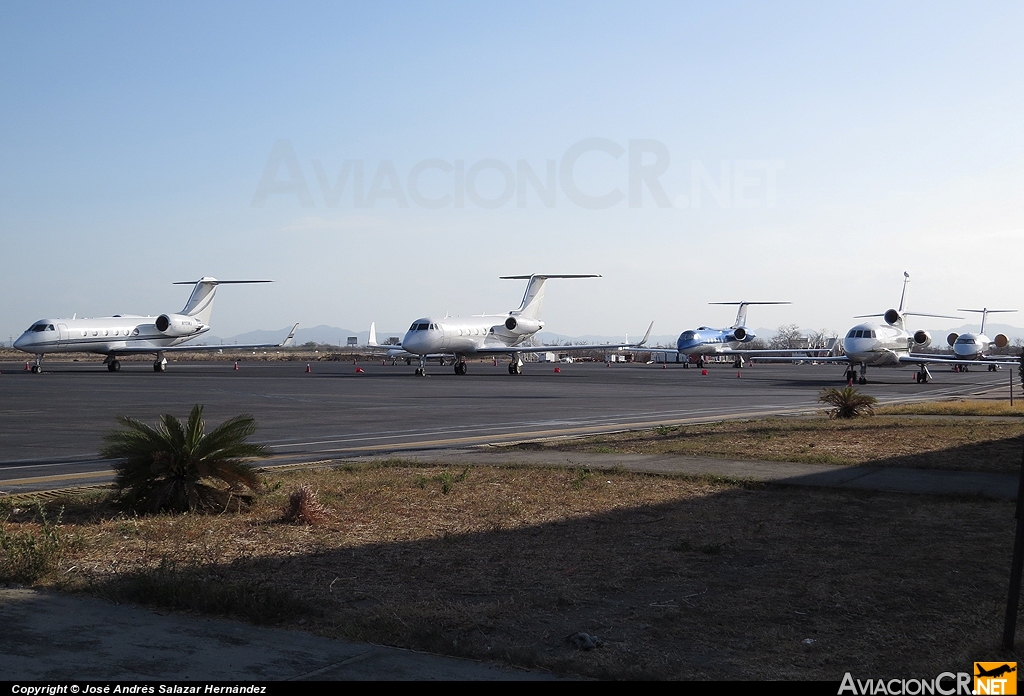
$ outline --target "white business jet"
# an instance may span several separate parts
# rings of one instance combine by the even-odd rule
[[[947,342],[952,348],[957,358],[967,361],[986,361],[989,371],[995,371],[998,367],[994,361],[999,359],[986,355],[992,344],[999,348],[1005,348],[1009,343],[1008,337],[1003,334],[998,334],[991,340],[985,333],[985,327],[987,315],[993,313],[1007,313],[1014,312],[1018,310],[997,310],[984,308],[980,310],[974,309],[959,309],[958,311],[982,313],[982,318],[979,333],[970,332],[959,335],[951,332],[947,337]],[[968,365],[958,366],[959,371],[967,371]]]
[[[960,319],[952,316],[904,312],[906,289],[910,276],[905,271],[903,289],[899,309],[890,309],[880,315],[863,315],[857,318],[880,316],[884,318],[885,325],[869,322],[853,326],[842,341],[846,356],[830,358],[815,358],[819,362],[847,362],[859,369],[858,383],[866,384],[866,367],[898,367],[904,365],[917,365],[919,369],[915,376],[917,383],[926,383],[932,378],[927,365],[938,364],[955,366],[963,363],[963,359],[938,357],[912,353],[912,349],[927,347],[931,342],[931,335],[927,331],[919,330],[911,334],[905,328],[905,316],[919,316]],[[1016,364],[1004,361],[993,364]]]
[[[468,318],[421,318],[412,323],[400,346],[378,346],[398,356],[404,353],[418,358],[420,365],[416,370],[417,375],[424,376],[428,357],[451,357],[454,361],[454,370],[457,375],[465,375],[468,369],[467,356],[508,355],[510,359],[508,370],[513,375],[521,374],[523,363],[522,354],[534,352],[562,352],[630,348],[640,347],[648,340],[653,322],[642,340],[637,343],[559,346],[529,345],[529,340],[545,326],[539,318],[546,281],[553,278],[594,278],[600,275],[535,275],[502,277],[502,279],[528,279],[527,288],[520,306],[506,314],[473,316]]]
[[[174,283],[195,286],[185,306],[179,313],[163,314],[157,317],[132,315],[115,315],[111,317],[84,319],[43,319],[36,322],[13,343],[15,348],[36,355],[36,360],[30,371],[40,373],[44,354],[52,353],[87,352],[106,356],[104,362],[110,372],[117,372],[120,368],[119,357],[136,354],[152,354],[157,356],[152,368],[157,372],[166,371],[166,353],[193,351],[208,351],[216,348],[208,346],[180,345],[210,331],[209,322],[217,286],[226,284],[261,283],[273,281],[219,281],[214,278],[204,277],[197,281]],[[231,349],[251,349],[288,346],[294,337],[296,324],[282,343],[224,346]]]

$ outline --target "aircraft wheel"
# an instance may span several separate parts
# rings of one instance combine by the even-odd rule
[[[121,365],[118,360],[114,360],[109,362],[107,366],[108,370],[112,372],[116,372],[120,370]]]
[[[858,381],[859,385],[863,385],[867,383],[867,381],[865,377],[860,377]]]
[[[33,365],[31,368],[31,372],[35,374],[39,374],[41,371],[41,367],[37,365]]]
[[[509,363],[508,367],[508,371],[510,375],[516,374],[515,373],[515,367],[514,363]]]

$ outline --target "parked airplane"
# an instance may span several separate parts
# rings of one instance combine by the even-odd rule
[[[1003,334],[998,334],[991,340],[985,333],[985,325],[988,314],[1016,312],[1018,310],[995,310],[984,308],[980,310],[974,309],[958,309],[957,311],[973,312],[982,313],[982,318],[979,333],[965,333],[961,335],[950,333],[947,337],[947,342],[952,348],[956,356],[963,360],[980,361],[990,361],[994,359],[987,355],[987,352],[993,344],[999,348],[1005,348],[1009,343],[1008,337]],[[997,365],[992,362],[988,362],[989,371],[997,370]],[[958,368],[963,371],[967,371],[968,365],[962,365]]]
[[[755,334],[745,327],[749,305],[767,305],[790,304],[790,302],[744,302],[713,302],[708,304],[721,305],[738,305],[738,311],[732,327],[719,329],[704,326],[682,332],[679,337],[675,349],[644,348],[643,352],[647,352],[674,355],[698,356],[696,363],[698,367],[704,367],[706,356],[723,355],[735,356],[734,366],[741,367],[745,356],[756,354],[772,354],[777,355],[781,352],[791,352],[775,350],[743,350],[742,345],[756,338]]]
[[[910,334],[905,327],[905,316],[920,316],[957,319],[962,317],[907,312],[904,308],[906,289],[910,276],[905,271],[903,291],[898,309],[890,309],[880,315],[863,315],[857,318],[880,316],[884,318],[885,326],[869,322],[851,327],[843,341],[845,356],[816,358],[817,362],[847,362],[854,368],[859,367],[859,384],[866,384],[866,367],[898,367],[904,365],[917,365],[919,369],[915,376],[917,383],[926,383],[932,378],[927,365],[938,364],[954,366],[963,364],[963,360],[956,358],[946,358],[912,353],[913,348],[923,348],[931,344],[931,336],[928,331],[920,330]],[[1012,365],[1016,362],[1004,362],[993,363]]]
[[[557,351],[561,352],[615,349],[641,346],[648,340],[653,322],[642,340],[637,343],[559,346],[527,345],[528,340],[545,326],[539,318],[546,282],[550,278],[591,278],[599,275],[535,275],[509,276],[501,279],[528,279],[526,291],[519,307],[505,315],[481,315],[464,319],[451,317],[437,318],[425,317],[414,321],[399,346],[387,349],[391,351],[403,351],[419,360],[420,365],[416,371],[416,375],[425,375],[426,359],[434,357],[452,357],[456,374],[463,375],[467,373],[468,367],[466,360],[467,356],[510,355],[509,374],[521,374],[523,364],[522,353]]]
[[[165,372],[167,361],[165,355],[172,352],[207,351],[218,348],[214,346],[179,345],[210,331],[209,323],[217,286],[226,284],[263,283],[273,281],[219,281],[214,278],[204,277],[197,281],[174,283],[195,286],[184,308],[178,313],[157,316],[117,315],[110,317],[86,319],[43,319],[36,322],[13,343],[14,347],[37,356],[31,372],[40,373],[43,355],[50,353],[87,352],[106,356],[104,362],[110,372],[120,370],[120,357],[136,354],[152,354],[157,356],[152,368],[157,372]],[[297,323],[282,343],[223,346],[232,349],[251,349],[287,346],[293,339]]]

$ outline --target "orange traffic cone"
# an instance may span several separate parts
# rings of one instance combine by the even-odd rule
[[[555,367],[554,370],[555,373],[559,373],[561,372],[560,367]]]
[[[311,368],[310,364],[307,363],[305,371],[307,373],[311,373]]]
[[[362,368],[358,367],[356,369],[356,373],[364,373],[364,371]]]
[[[737,374],[737,378],[741,378],[741,371],[738,371]]]
[[[26,371],[30,371],[30,366],[28,361],[26,361],[24,369]]]
[[[707,369],[702,369],[701,372],[702,376],[707,376],[708,374]]]
[[[239,367],[237,360],[234,364],[234,365],[233,369],[237,371],[239,368]]]

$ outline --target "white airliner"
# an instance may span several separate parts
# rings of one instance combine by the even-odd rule
[[[981,326],[978,333],[969,332],[959,335],[951,332],[947,337],[947,342],[952,348],[956,356],[962,360],[973,361],[986,361],[989,371],[997,370],[997,365],[991,360],[999,360],[986,355],[992,344],[999,348],[1005,348],[1009,343],[1008,337],[1003,334],[998,334],[991,340],[985,333],[985,325],[988,314],[1016,312],[1018,310],[997,310],[984,308],[980,310],[974,309],[960,309],[956,311],[975,312],[982,314]],[[959,366],[962,371],[967,371],[968,365]]]
[[[136,354],[152,354],[157,356],[152,368],[157,372],[165,372],[167,361],[165,354],[174,352],[207,351],[218,348],[209,346],[180,345],[210,331],[209,322],[217,286],[225,284],[260,283],[273,281],[219,281],[214,278],[204,277],[197,281],[175,283],[195,286],[185,306],[179,313],[163,314],[157,317],[132,315],[115,315],[111,317],[84,319],[43,319],[36,322],[13,343],[14,347],[37,356],[31,372],[40,373],[44,354],[51,353],[87,352],[106,355],[104,362],[111,373],[120,370],[119,357]],[[296,324],[282,343],[223,346],[232,349],[251,349],[288,346],[294,337]]]
[[[958,319],[962,317],[904,312],[906,289],[910,275],[905,272],[903,291],[898,309],[890,309],[881,315],[864,315],[858,318],[880,316],[884,318],[885,326],[871,322],[859,324],[851,328],[843,340],[845,356],[836,357],[814,358],[818,362],[846,362],[859,367],[859,384],[866,384],[866,367],[897,367],[905,365],[917,365],[919,369],[915,376],[917,383],[925,383],[932,378],[927,366],[931,364],[938,364],[954,366],[963,364],[963,359],[945,358],[912,353],[912,349],[925,347],[931,344],[931,336],[927,331],[919,330],[911,334],[905,328],[905,316],[922,316]],[[1005,361],[992,363],[1012,365],[1016,362]]]
[[[377,346],[396,356],[406,354],[415,356],[420,362],[416,375],[425,375],[427,357],[451,357],[454,361],[454,372],[459,375],[467,374],[466,356],[508,355],[510,359],[508,370],[513,375],[521,374],[523,364],[522,353],[582,351],[641,347],[649,339],[653,321],[642,340],[637,343],[559,346],[529,345],[528,341],[545,326],[539,318],[546,282],[550,278],[593,278],[599,275],[535,275],[508,276],[501,279],[528,279],[527,288],[520,306],[506,314],[473,316],[468,318],[437,318],[425,317],[414,321],[399,346]],[[369,345],[377,344],[373,335]]]

